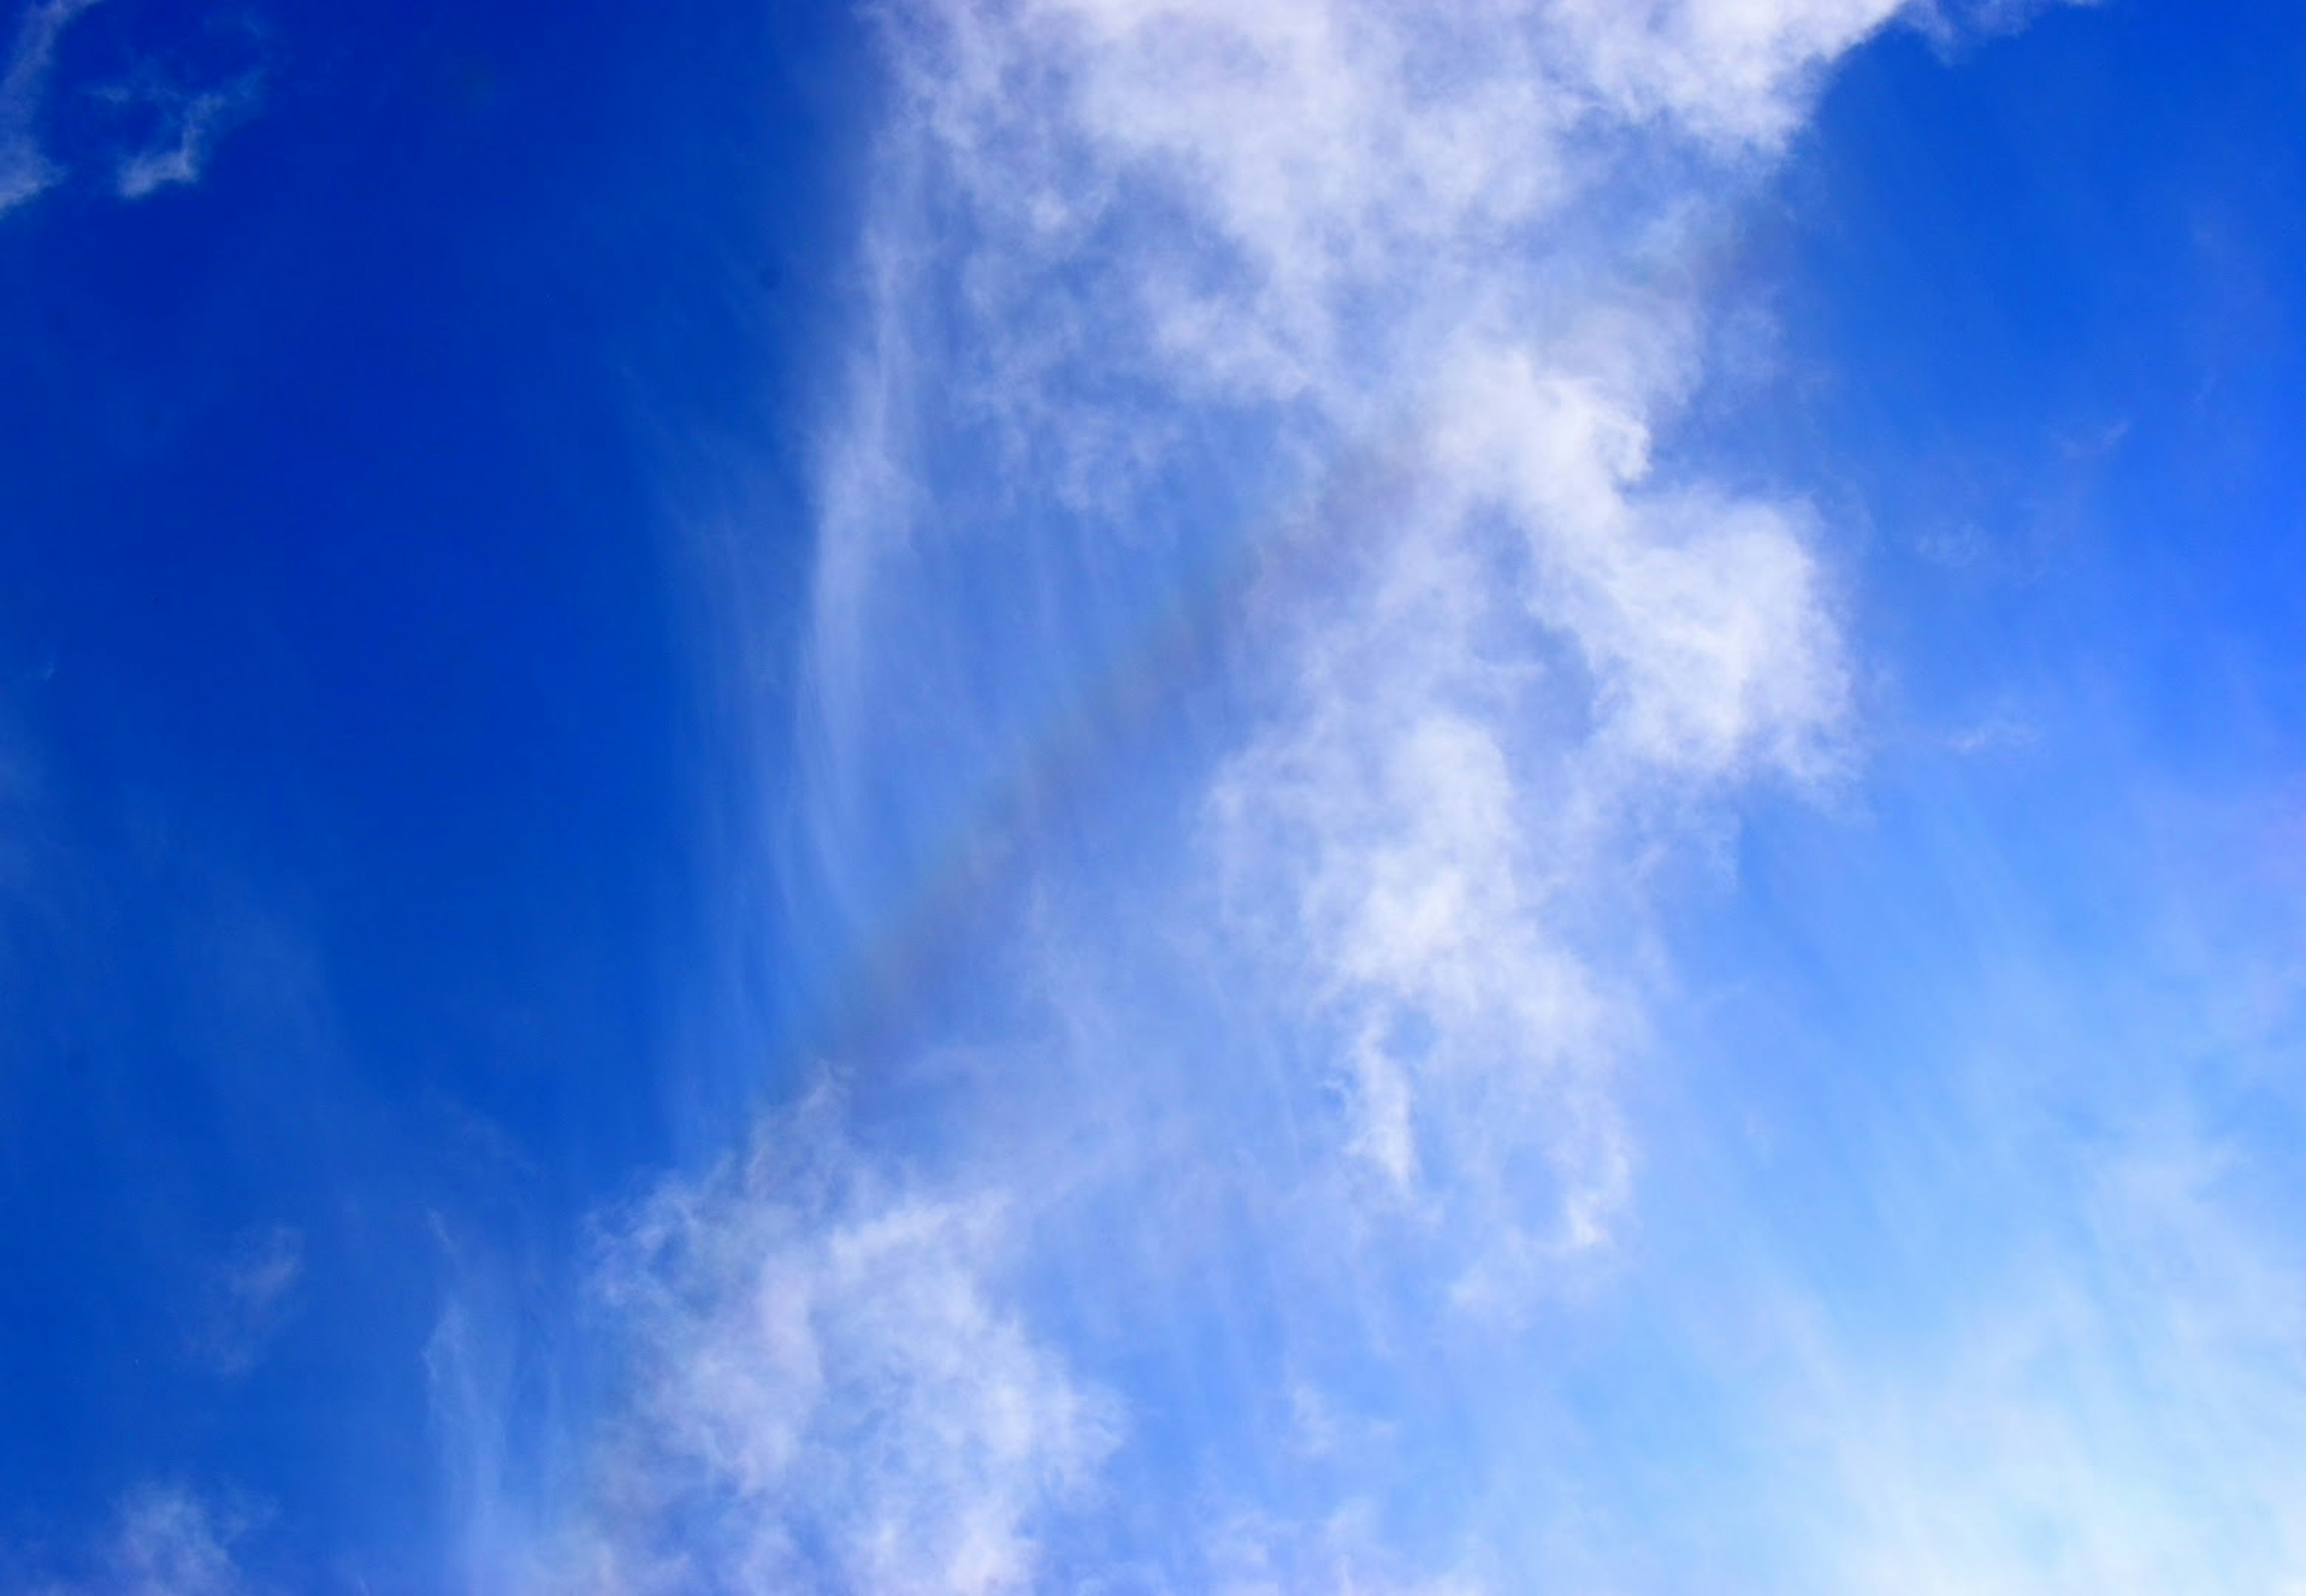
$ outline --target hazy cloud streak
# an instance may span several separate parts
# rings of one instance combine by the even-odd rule
[[[61,173],[42,148],[39,126],[58,41],[72,21],[98,0],[45,0],[27,7],[20,21],[4,73],[0,73],[0,215],[38,195],[56,181]]]

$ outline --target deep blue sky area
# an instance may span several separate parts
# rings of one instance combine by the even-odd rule
[[[559,1258],[574,1216],[668,1147],[663,1061],[713,891],[693,836],[722,707],[683,629],[713,613],[694,567],[669,551],[667,477],[744,448],[761,562],[792,579],[806,550],[788,450],[807,382],[786,376],[841,294],[839,251],[862,98],[852,25],[834,8],[580,6],[543,26],[518,8],[359,4],[278,14],[131,2],[78,19],[59,50],[56,120],[93,117],[75,98],[121,62],[197,63],[224,48],[262,73],[260,107],[225,139],[198,183],[124,204],[92,180],[65,183],[0,224],[0,703],[9,803],[0,1157],[0,1539],[65,1540],[136,1472],[223,1472],[263,1492],[290,1543],[390,1545],[433,1493],[420,1357],[444,1254],[428,1225]],[[202,1368],[198,1282],[252,1233],[284,1225],[307,1235],[311,1300],[277,1359],[237,1379]]]
[[[2062,672],[2071,689],[2121,696],[2141,738],[2174,741],[2297,732],[2293,636],[2306,587],[2298,530],[2296,431],[2306,393],[2293,291],[2306,268],[2306,218],[2296,201],[2306,141],[2286,108],[2306,73],[2306,44],[2288,7],[2242,3],[2199,10],[2125,4],[2045,14],[2020,36],[1960,48],[1950,64],[1917,38],[1891,38],[1855,57],[1827,97],[1786,186],[1794,258],[1778,286],[1795,350],[1831,371],[1814,404],[1816,455],[1841,464],[1883,537],[1947,574],[1937,588],[1885,575],[1868,619],[1913,642],[1917,666],[1938,685],[1948,669]]]
[[[586,1339],[602,1213],[744,1142],[747,1117],[821,1060],[866,1071],[950,1016],[891,988],[933,990],[985,1037],[1097,965],[1088,951],[1039,986],[991,952],[963,886],[911,878],[1039,859],[1036,838],[986,841],[901,750],[1009,747],[1010,721],[970,743],[973,691],[1028,729],[1074,717],[1022,773],[993,770],[998,824],[1029,832],[1042,785],[1103,807],[1096,848],[1193,830],[1174,815],[1140,826],[1226,728],[1176,730],[1157,647],[1138,676],[1097,657],[1114,636],[1156,638],[1205,573],[1159,585],[1149,532],[1128,558],[1061,571],[1019,611],[1072,625],[1054,680],[1021,644],[964,645],[1012,591],[996,539],[939,556],[978,585],[881,613],[924,619],[918,728],[867,726],[860,758],[893,815],[879,857],[808,866],[800,787],[824,442],[842,422],[849,364],[876,308],[864,243],[896,113],[872,22],[850,6],[729,0],[660,7],[362,0],[315,7],[101,0],[59,32],[31,112],[0,102],[0,183],[17,121],[53,166],[44,192],[0,203],[0,1583],[107,1589],[104,1527],[150,1481],[189,1482],[234,1523],[249,1589],[414,1592],[508,1566],[457,1548],[497,1530],[475,1501],[532,1503],[581,1470],[591,1385],[614,1337]],[[1850,733],[1826,798],[1765,782],[1717,846],[1646,856],[1628,902],[1665,881],[1702,907],[1620,940],[1664,952],[1688,1011],[1641,1032],[1674,1058],[1631,1067],[1629,1177],[1646,1201],[1613,1361],[1534,1404],[1602,1436],[1592,1481],[1638,1520],[1672,1482],[1749,1455],[1724,1438],[1747,1389],[1681,1353],[1643,1366],[1745,1244],[1764,1268],[1814,1272],[1847,1288],[1838,1325],[1891,1338],[1961,1320],[1957,1257],[2003,1222],[2001,1185],[1957,1194],[1885,1249],[1883,1214],[1943,1177],[1972,1134],[1971,1074],[2028,1049],[2072,1053],[2027,1079],[2027,1113],[2101,1134],[2086,1060],[2167,1043],[2137,1101],[2183,1098],[2236,1148],[2276,1161],[2302,1122],[2293,1022],[2236,1020],[2207,1042],[2126,974],[2180,942],[2216,962],[2288,925],[2306,764],[2306,23],[2285,0],[2107,0],[1930,38],[1892,25],[1837,62],[1784,153],[1726,161],[1730,187],[1703,267],[1709,380],[1658,427],[1661,474],[1793,498],[1847,639]],[[1209,1462],[1183,1478],[1206,1426],[1244,1423],[1231,1380],[1288,1340],[1290,1284],[1242,1241],[1240,1345],[1181,1310],[1176,1344],[1099,1342],[1186,1500],[1210,1481],[1271,1482],[1280,1451]],[[1491,1464],[1524,1408],[1404,1425],[1422,1482],[1374,1488],[1380,1529],[1498,1501]],[[1227,440],[1262,437],[1237,414],[1188,414],[1162,434],[1212,462],[1140,499],[1173,521],[1261,501]],[[214,89],[227,109],[186,181],[130,195],[115,172],[188,97]],[[1785,1563],[1676,1518],[1626,1590],[1710,1589],[1675,1582],[1675,1548],[1725,1557],[1764,1587]],[[486,1305],[497,1341],[440,1356],[446,1302]],[[1089,862],[1149,899],[1186,871],[1150,855]],[[1241,1045],[1219,1006],[1176,1016],[1174,1052]],[[860,926],[828,883],[847,869],[911,918]],[[980,467],[969,431],[912,440],[956,482]],[[889,1110],[898,1139],[966,1095],[948,1082]],[[1129,1317],[1061,1261],[1035,1277],[1072,1282],[1082,1324]],[[1110,947],[1201,947],[1117,910]],[[1116,1544],[1159,1543],[1158,1505],[1115,1510]],[[1164,1058],[1104,1011],[1072,1036]],[[1317,1343],[1288,1376],[1384,1359]],[[2264,1215],[2306,1213],[2306,1191],[2252,1187]],[[1530,1331],[1549,1348],[1597,1345],[1618,1332]],[[501,1384],[458,1406],[454,1384],[494,1368]],[[1043,288],[1086,294],[1104,278],[1051,275]]]

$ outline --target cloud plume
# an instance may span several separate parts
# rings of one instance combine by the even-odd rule
[[[604,1588],[1011,1589],[1078,1571],[1114,1589],[1509,1589],[1530,1555],[1623,1582],[1634,1566],[1545,1445],[1553,1378],[1518,1338],[1608,1267],[1641,1193],[1642,1140],[1622,1085],[1643,1058],[1661,938],[1653,883],[1667,860],[1707,847],[1760,786],[1810,790],[1841,779],[1852,708],[1829,528],[1798,493],[1709,479],[1675,452],[1675,424],[1705,382],[1707,243],[1778,155],[1834,60],[1893,18],[1883,0],[1494,1],[1441,8],[1366,0],[1020,0],[878,10],[890,91],[844,409],[823,440],[799,784],[781,888],[845,937],[875,1006],[953,1015],[968,1040],[863,1044],[851,1114],[916,1123],[933,1101],[932,1173],[900,1182],[856,1162],[841,1124],[774,1118],[749,1163],[667,1187],[614,1230],[603,1297],[636,1369],[581,1540]],[[1095,771],[1127,760],[1133,820],[1098,818]],[[930,1001],[936,947],[970,961],[961,994]],[[1074,1507],[1101,1488],[1131,1506],[1085,1526]]]
[[[1201,850],[1223,881],[1235,952],[1300,995],[1309,1070],[1342,1093],[1339,1148],[1430,1216],[1460,1206],[1498,1256],[1465,1259],[1468,1277],[1602,1239],[1628,1176],[1607,1080],[1636,1018],[1589,943],[1628,935],[1642,859],[1701,807],[1758,775],[1807,782],[1832,769],[1847,674],[1810,512],[1797,499],[1742,495],[1660,465],[1655,438],[1699,381],[1704,309],[1687,268],[1715,183],[1734,186],[1782,140],[1823,69],[1891,13],[1883,4],[1408,6],[1309,2],[1248,9],[1182,3],[896,8],[888,32],[903,99],[888,166],[911,177],[876,226],[885,278],[855,389],[868,405],[830,454],[812,678],[820,684],[819,854],[860,845],[848,794],[888,748],[901,666],[866,651],[884,614],[953,565],[1044,586],[1130,549],[1131,579],[1162,584],[1209,558],[1245,570],[1235,615],[1268,666],[1242,675],[1255,713],[1205,779]],[[1024,674],[1078,670],[1061,640],[1038,666],[952,614],[928,617],[941,648]]]

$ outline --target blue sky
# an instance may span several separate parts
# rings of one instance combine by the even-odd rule
[[[2306,1589],[2306,1186],[2299,1173],[2306,920],[2306,561],[2300,546],[2305,29],[2275,0],[2040,5],[1829,0],[944,4],[517,7],[49,0],[8,11],[0,94],[0,1588],[44,1592],[2281,1592]]]

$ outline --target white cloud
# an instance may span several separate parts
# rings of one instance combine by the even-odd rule
[[[181,1489],[157,1487],[137,1492],[124,1504],[112,1556],[113,1572],[124,1596],[229,1596],[243,1587],[231,1548],[240,1531],[235,1523],[218,1517],[209,1503]]]
[[[21,1563],[0,1555],[0,1570],[20,1582],[10,1587],[35,1596],[251,1596],[271,1587],[252,1578],[243,1562],[243,1547],[260,1526],[260,1515],[240,1505],[169,1481],[149,1481],[119,1498],[106,1527],[75,1561],[78,1578],[44,1577],[28,1573]]]
[[[167,187],[197,183],[218,138],[256,109],[262,73],[254,70],[213,88],[194,89],[157,81],[146,68],[128,85],[97,88],[95,97],[115,107],[143,107],[153,118],[151,142],[117,157],[114,163],[114,189],[123,200],[137,201]],[[100,0],[40,0],[24,9],[0,84],[0,216],[38,196],[62,179],[64,170],[48,153],[41,131],[59,44],[72,21]]]
[[[260,80],[252,74],[223,88],[192,92],[173,90],[149,96],[163,111],[163,132],[159,142],[121,159],[115,175],[117,192],[124,200],[141,200],[166,187],[198,183],[217,140],[235,124],[254,113]]]
[[[32,1587],[43,1596],[93,1596],[99,1592],[107,1596],[250,1596],[252,1589],[235,1552],[251,1527],[248,1516],[176,1483],[150,1483],[129,1492],[117,1506],[112,1526],[96,1556],[97,1575],[86,1584],[51,1583]]]
[[[1804,96],[1823,68],[1902,9],[1899,0],[1651,0],[1628,5],[1617,0],[1567,0],[1551,8],[1552,21],[1584,71],[1626,116],[1666,115],[1712,139],[1772,143],[1789,133],[1804,108]]]
[[[764,1124],[750,1155],[696,1182],[671,1182],[610,1228],[599,1288],[629,1358],[626,1394],[603,1439],[594,1508],[559,1551],[553,1587],[619,1592],[856,1590],[988,1593],[1034,1588],[1040,1534],[1051,1515],[1072,1501],[1114,1442],[1110,1406],[1031,1336],[1002,1282],[1014,1241],[1000,1199],[926,1190],[884,1171],[847,1146],[835,1095],[823,1088],[793,1113]]]
[[[39,126],[58,41],[72,21],[98,0],[41,0],[24,10],[4,73],[0,73],[0,215],[37,196],[58,179],[59,170],[42,149]]]

